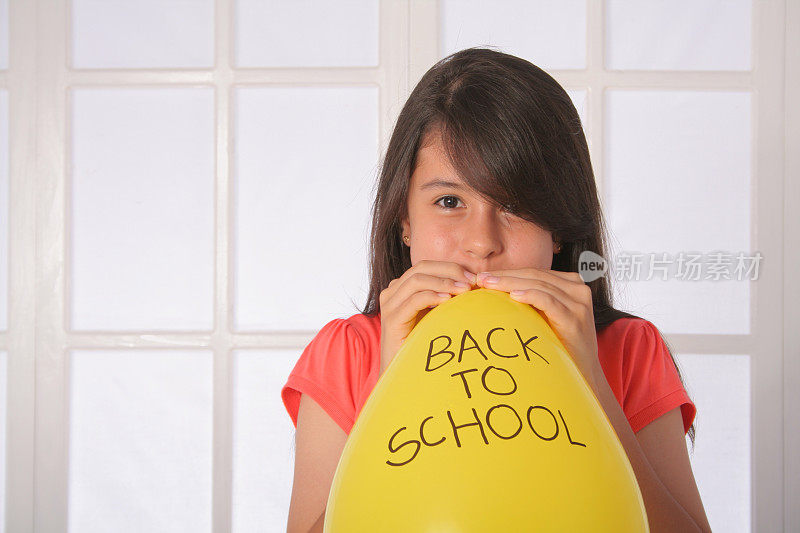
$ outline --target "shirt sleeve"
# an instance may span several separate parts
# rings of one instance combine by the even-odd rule
[[[362,374],[368,370],[363,363],[364,344],[355,328],[345,319],[334,319],[325,325],[305,348],[281,391],[282,401],[295,427],[297,426],[297,419],[301,394],[305,394],[314,399],[327,414],[348,434],[354,422],[357,396]]]
[[[674,362],[663,339],[653,324],[645,320],[642,325],[631,332],[625,342],[625,380],[626,384],[623,402],[623,409],[634,432],[637,432],[655,419],[677,407],[681,408],[684,430],[684,435],[688,432],[696,413],[696,409],[682,383]]]

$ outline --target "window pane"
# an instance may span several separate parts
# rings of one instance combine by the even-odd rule
[[[371,198],[378,158],[378,91],[373,87],[307,87],[303,88],[239,88],[235,94],[235,260],[235,329],[317,329],[333,316],[354,314],[365,300],[367,285],[367,247]]]
[[[214,0],[147,0],[125,1],[91,0],[72,0],[72,67],[77,68],[159,68],[167,67],[188,68],[214,67]]]
[[[378,66],[378,38],[379,2],[372,0],[352,0],[333,2],[317,2],[309,0],[235,0],[235,38],[236,66],[243,67]]]
[[[440,0],[440,58],[467,47],[489,45],[498,47],[504,52],[524,58],[543,69],[583,69],[586,65],[586,2],[582,0],[503,0],[488,2],[477,0]]]
[[[168,329],[210,330],[213,323],[214,247],[214,95],[211,88],[125,89],[81,89],[73,91],[72,222],[71,276],[72,284],[72,328],[81,329],[163,330]]]
[[[606,4],[606,67],[613,70],[637,69],[648,70],[751,70],[751,0],[663,0],[643,2],[639,0],[608,0]]]
[[[212,353],[205,351],[179,350],[77,350],[70,353],[68,522],[68,531],[113,531],[119,533],[153,531],[211,531],[212,487]]]
[[[697,407],[695,448],[692,454],[688,437],[687,441],[693,471],[712,530],[730,532],[749,532],[751,523],[751,406],[750,402],[751,388],[750,355],[694,354],[680,354],[676,356],[689,395]]]
[[[737,254],[751,255],[750,244],[751,123],[750,93],[729,91],[656,91],[612,90],[606,92],[605,199],[616,259],[612,266],[620,277],[626,274],[623,251],[631,255],[654,253],[656,256],[639,256],[640,274],[628,269],[629,276],[616,281],[622,307],[655,322],[667,333],[747,334],[750,328],[749,280],[737,274]],[[690,254],[700,254],[704,264],[697,280],[686,261]],[[665,259],[670,272],[665,276],[649,266],[649,258]],[[678,272],[680,253],[684,253],[681,277]],[[714,254],[721,251],[734,256],[717,258]],[[714,269],[723,269],[731,279],[726,279]]]
[[[299,356],[301,351],[269,350],[239,350],[234,352],[233,457],[233,533],[256,531],[284,531],[287,522],[293,476],[295,428],[281,400],[280,391]]]

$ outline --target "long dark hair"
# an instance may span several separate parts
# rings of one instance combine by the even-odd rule
[[[416,163],[417,152],[430,135],[439,135],[452,166],[467,185],[487,200],[551,232],[554,240],[561,243],[561,251],[553,256],[552,270],[578,273],[578,258],[585,249],[607,258],[607,230],[599,201],[588,148],[579,116],[569,96],[559,83],[544,71],[526,60],[489,48],[475,47],[459,51],[440,60],[427,71],[413,90],[399,115],[382,162],[373,206],[370,242],[370,286],[363,314],[374,317],[380,310],[379,294],[392,280],[399,277],[412,266],[409,251],[402,241],[400,221],[406,216],[410,179]],[[592,292],[595,328],[598,333],[620,317],[641,318],[613,307],[609,273],[588,283]],[[688,432],[694,447],[695,427],[693,423]],[[674,365],[672,350],[667,346]]]

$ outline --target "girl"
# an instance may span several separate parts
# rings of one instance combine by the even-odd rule
[[[607,258],[605,228],[585,138],[578,114],[566,92],[553,78],[526,60],[486,48],[468,48],[442,59],[423,76],[399,114],[382,166],[373,211],[371,239],[371,283],[366,305],[361,313],[327,323],[304,351],[282,390],[282,399],[297,429],[294,480],[287,531],[321,531],[331,482],[349,431],[372,389],[416,323],[436,304],[473,288],[486,287],[509,292],[510,296],[542,311],[594,391],[620,439],[636,475],[652,531],[710,531],[692,472],[684,438],[688,431],[693,444],[695,406],[688,397],[673,358],[656,327],[648,321],[612,307],[610,279],[604,276],[585,284],[578,272],[578,256],[586,249]]]

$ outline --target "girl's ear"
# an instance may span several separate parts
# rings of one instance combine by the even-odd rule
[[[401,221],[401,238],[405,235],[410,235],[410,225],[407,218],[403,218]]]

